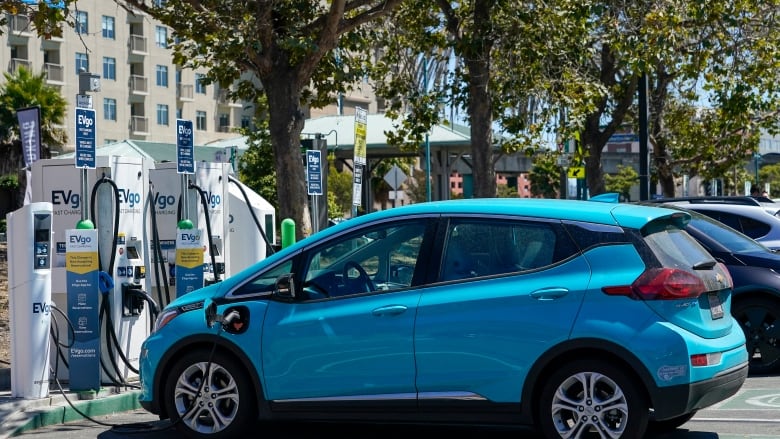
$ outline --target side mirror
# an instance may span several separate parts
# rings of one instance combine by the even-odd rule
[[[289,273],[280,276],[276,279],[274,287],[274,293],[278,296],[292,301],[295,297],[294,273]]]
[[[214,327],[214,325],[218,323],[217,306],[215,302],[210,299],[206,301],[204,308],[205,308],[205,317],[207,326],[210,328]]]

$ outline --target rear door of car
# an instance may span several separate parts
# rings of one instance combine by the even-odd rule
[[[546,220],[490,218],[452,218],[441,237],[443,258],[438,282],[423,289],[417,314],[414,338],[418,388],[421,408],[445,399],[478,395],[500,402],[516,402],[520,399],[522,383],[531,365],[545,351],[568,338],[590,278],[590,270],[559,222]],[[512,250],[517,254],[500,254]]]

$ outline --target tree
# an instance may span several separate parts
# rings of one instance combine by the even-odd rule
[[[328,157],[329,169],[327,180],[329,211],[330,218],[341,218],[347,213],[351,212],[352,203],[353,175],[348,172],[339,172],[335,165],[336,156],[332,154]],[[332,198],[333,206],[331,206],[331,196]]]
[[[304,107],[321,107],[333,102],[335,93],[344,92],[363,77],[368,60],[371,29],[367,24],[391,13],[402,0],[335,0],[328,2],[289,0],[274,1],[220,0],[168,0],[163,7],[151,6],[141,0],[114,0],[119,3],[146,12],[174,30],[173,61],[184,68],[207,68],[206,80],[231,90],[230,98],[256,102],[261,95],[267,100],[267,108],[256,107],[256,115],[266,114],[275,172],[286,177],[276,179],[280,218],[292,218],[297,223],[296,238],[300,239],[311,233],[311,223],[308,211],[308,199],[300,150],[300,139],[305,120]]]
[[[471,162],[475,197],[492,197],[496,195],[495,163],[498,150],[509,153],[525,150],[528,155],[545,146],[544,134],[551,129],[551,121],[565,103],[570,107],[570,118],[576,122],[583,112],[592,111],[597,85],[583,80],[576,66],[585,55],[577,52],[586,28],[587,6],[572,0],[515,3],[490,0],[475,0],[460,2],[436,1],[433,9],[429,0],[409,0],[403,4],[383,27],[380,56],[373,76],[378,82],[377,91],[389,101],[389,114],[403,114],[405,119],[398,136],[390,141],[405,141],[412,148],[418,147],[425,132],[440,119],[438,115],[443,102],[468,114],[471,133]],[[574,123],[561,127],[563,133],[573,132],[578,125]],[[502,131],[500,140],[494,137],[496,126]],[[449,72],[441,73],[441,65],[450,68]],[[433,87],[427,79],[433,76]]]
[[[632,187],[639,183],[639,176],[632,166],[628,166],[618,165],[618,173],[614,175],[606,174],[605,177],[605,187],[607,192],[618,192],[623,200],[630,201],[630,191]]]
[[[68,102],[62,97],[58,88],[47,85],[45,73],[34,74],[25,67],[20,67],[13,73],[4,73],[5,82],[0,85],[0,141],[8,142],[19,138],[19,128],[16,113],[17,109],[36,106],[40,107],[41,133],[41,142],[49,148],[59,149],[68,140],[65,130],[60,127],[63,123]]]
[[[551,151],[546,152],[541,152],[535,155],[533,161],[533,167],[529,173],[529,180],[531,184],[531,192],[534,197],[555,198],[559,197],[560,183],[561,167],[556,164],[556,154]]]
[[[22,0],[3,0],[0,4],[0,11],[13,15],[17,15],[30,17],[32,25],[40,36],[62,36],[61,24],[66,21],[67,10],[69,6],[77,1],[75,0],[42,0],[33,5]],[[0,35],[6,28],[7,22],[7,18],[6,14],[0,14]]]

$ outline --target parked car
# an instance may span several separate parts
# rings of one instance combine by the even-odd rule
[[[780,255],[747,236],[705,215],[676,205],[658,204],[663,207],[688,211],[692,218],[685,230],[698,241],[720,262],[724,263],[730,272],[733,282],[732,314],[745,332],[750,360],[750,374],[759,374],[780,373]]]
[[[648,200],[652,202],[678,205],[705,214],[758,241],[775,251],[780,250],[780,217],[770,214],[767,206],[751,197],[688,197],[686,198],[675,198]]]
[[[153,332],[144,342],[140,359],[141,403],[145,409],[171,421],[188,437],[229,438],[256,425],[258,419],[450,423],[528,424],[538,427],[547,437],[579,437],[586,432],[610,438],[640,438],[646,430],[667,431],[685,423],[699,410],[736,394],[749,374],[745,335],[731,315],[732,283],[728,270],[684,230],[691,216],[685,212],[649,206],[538,199],[476,199],[420,203],[367,214],[336,224],[284,249],[222,281],[178,297],[160,313]]]

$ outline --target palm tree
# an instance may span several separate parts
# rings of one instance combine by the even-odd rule
[[[62,96],[58,88],[50,86],[46,83],[45,73],[35,74],[23,67],[19,67],[14,73],[4,73],[5,81],[0,86],[0,143],[12,143],[19,138],[19,131],[16,113],[17,109],[36,106],[40,107],[41,127],[41,143],[50,150],[61,150],[63,145],[67,142],[67,135],[62,126],[65,117],[67,102]]]

